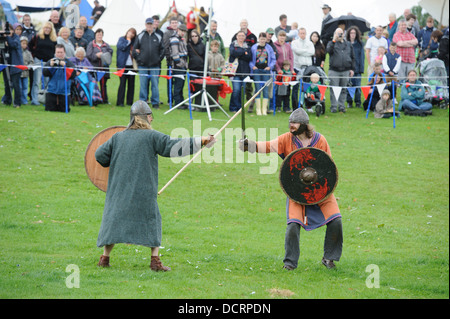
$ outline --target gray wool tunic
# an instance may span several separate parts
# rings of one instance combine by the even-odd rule
[[[171,157],[187,156],[196,152],[201,148],[201,137],[192,138],[176,139],[157,131],[144,129],[134,130],[128,129],[118,133],[98,148],[95,154],[96,160],[104,167],[110,167],[103,216],[97,242],[98,247],[119,243],[135,244],[150,247],[159,247],[161,243],[162,230],[161,217],[157,203],[158,181],[158,156]]]

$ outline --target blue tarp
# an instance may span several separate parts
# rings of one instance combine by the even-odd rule
[[[11,7],[10,3],[6,2],[8,1],[0,0],[0,4],[3,8],[4,13],[7,21],[11,24],[16,23],[18,22],[17,18],[14,12]]]

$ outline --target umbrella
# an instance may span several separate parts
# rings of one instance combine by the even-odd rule
[[[326,38],[331,37],[340,24],[345,24],[345,28],[346,30],[352,26],[357,26],[362,33],[370,31],[370,23],[366,20],[362,18],[351,15],[343,15],[339,17],[334,18],[325,23],[322,33]]]

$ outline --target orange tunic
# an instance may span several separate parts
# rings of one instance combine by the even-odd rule
[[[341,216],[339,208],[334,194],[331,194],[327,199],[320,203],[315,205],[302,205],[295,202],[287,197],[286,202],[286,208],[287,224],[294,223],[300,224],[305,230],[309,231],[324,225],[336,218]],[[316,132],[311,140],[310,145],[304,146],[302,144],[298,138],[289,132],[281,135],[272,141],[262,142],[257,142],[259,153],[277,152],[279,156],[283,159],[296,149],[304,147],[314,147],[323,150],[331,156],[331,150],[324,136]]]

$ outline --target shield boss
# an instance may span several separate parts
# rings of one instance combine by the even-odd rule
[[[280,169],[279,179],[282,189],[289,198],[298,203],[304,205],[313,205],[321,202],[331,195],[337,185],[338,179],[338,173],[336,165],[330,156],[325,152],[316,148],[309,147],[298,149],[290,153],[284,160]]]

